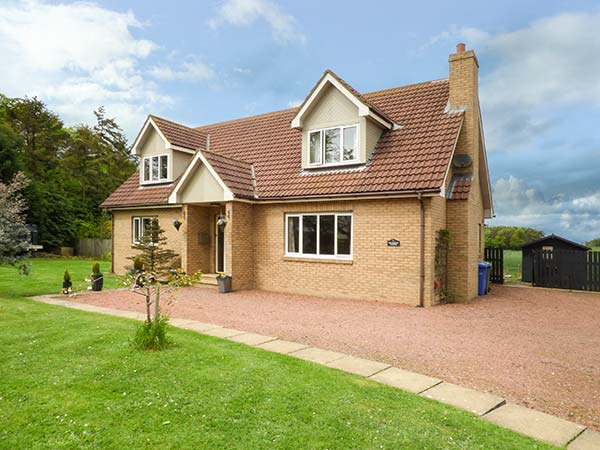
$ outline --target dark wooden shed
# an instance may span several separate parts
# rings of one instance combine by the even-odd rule
[[[556,235],[552,234],[528,243],[522,246],[522,281],[529,282],[533,282],[533,252],[542,252],[568,250],[571,255],[578,259],[580,258],[584,268],[589,248],[585,246]]]

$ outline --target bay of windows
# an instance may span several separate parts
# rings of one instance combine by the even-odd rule
[[[310,213],[308,214],[286,214],[286,254],[292,256],[300,256],[334,258],[350,258],[352,253],[352,213]]]
[[[311,131],[309,133],[309,163],[312,165],[333,165],[343,163],[350,163],[357,160],[357,145],[358,125],[343,126]]]
[[[157,155],[143,158],[143,182],[155,182],[168,181],[168,155]]]

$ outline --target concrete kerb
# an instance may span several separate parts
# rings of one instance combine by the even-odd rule
[[[507,404],[503,398],[459,386],[431,377],[393,367],[388,364],[356,357],[349,355],[276,338],[187,319],[172,318],[171,322],[173,326],[255,347],[267,351],[284,354],[361,376],[379,383],[394,387],[456,407],[469,411],[492,423],[538,440],[564,446],[568,445],[569,450],[589,450],[600,449],[600,434],[581,425],[537,411],[511,404]],[[76,309],[144,321],[144,314],[79,303],[59,298],[54,295],[30,296],[31,300]]]

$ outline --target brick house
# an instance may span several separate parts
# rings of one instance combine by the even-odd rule
[[[218,271],[233,275],[233,289],[256,289],[393,302],[428,306],[438,302],[443,287],[460,301],[477,295],[477,262],[483,258],[483,219],[492,217],[492,201],[478,96],[478,60],[462,43],[449,58],[449,78],[361,94],[331,71],[326,71],[299,107],[236,120],[192,128],[149,115],[132,148],[140,160],[140,169],[102,204],[113,216],[112,270],[123,273],[149,220],[157,217],[171,246],[181,257],[181,266],[188,272],[203,271],[207,280]],[[436,237],[442,229],[450,230],[451,246],[442,282],[436,266]]]

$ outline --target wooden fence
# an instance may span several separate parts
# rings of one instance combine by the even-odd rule
[[[112,251],[112,239],[81,239],[76,242],[75,247],[75,253],[77,256],[94,257],[98,258],[104,256],[108,254]]]
[[[490,282],[498,284],[504,284],[504,250],[500,248],[485,248],[485,261],[491,263],[491,267]]]
[[[577,290],[600,291],[600,252],[591,252],[567,250],[533,250],[533,277],[532,284],[536,286]]]

